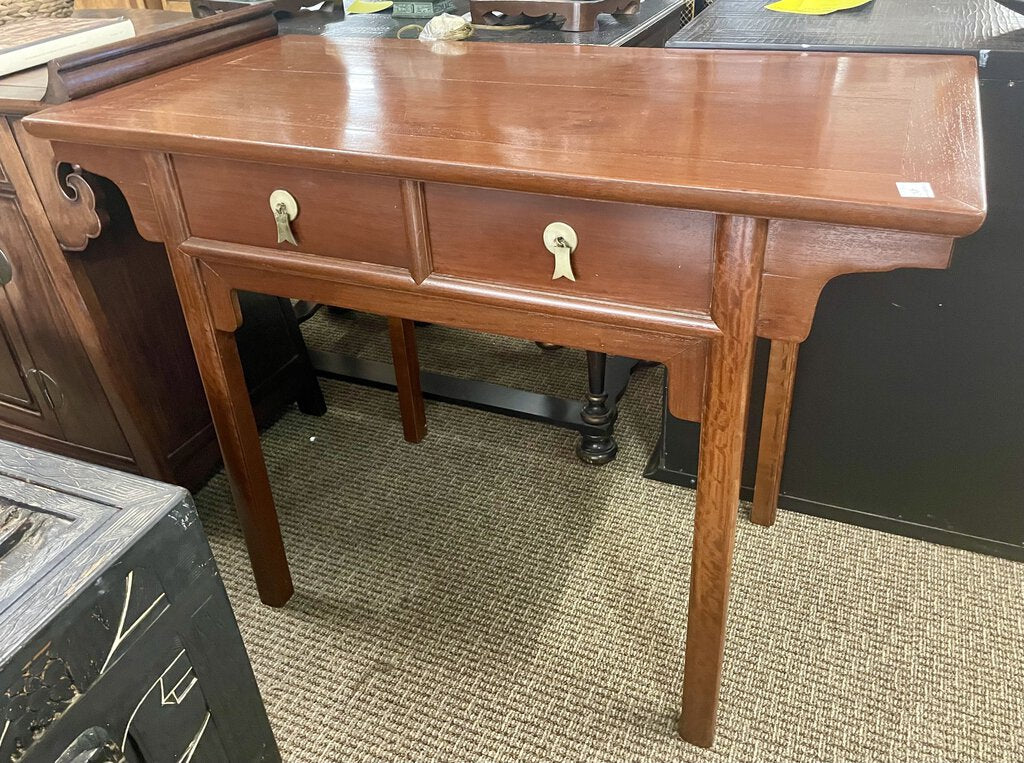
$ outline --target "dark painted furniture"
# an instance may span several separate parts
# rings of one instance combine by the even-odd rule
[[[68,94],[53,89],[45,67],[0,78],[0,437],[187,486],[198,486],[220,462],[213,427],[164,252],[139,236],[120,191],[109,182],[74,171],[68,164],[57,168],[49,144],[25,133],[20,119],[50,103],[68,100]],[[323,403],[290,304],[273,297],[247,293],[240,302],[251,329],[238,336],[248,382],[265,421],[297,399],[310,412],[322,411]],[[140,33],[173,29],[190,20],[186,14],[127,10]]]
[[[686,49],[729,48],[966,54],[978,58],[988,183],[989,216],[980,232],[957,243],[949,271],[901,271],[873,276],[849,275],[834,280],[823,291],[813,330],[800,351],[780,507],[1015,559],[1024,559],[1024,405],[1020,404],[1024,369],[1024,251],[1024,213],[1024,132],[1024,18],[989,0],[887,0],[821,18],[766,12],[760,0],[718,0],[669,42],[669,47]],[[667,481],[692,485],[697,463],[698,425],[674,419],[666,410],[661,445],[651,459],[649,475]],[[744,473],[745,493],[750,498],[754,481],[767,350],[761,346],[755,379]]]
[[[0,760],[22,763],[169,763],[176,761],[252,763],[281,760],[227,596],[189,494],[183,489],[0,441]]]

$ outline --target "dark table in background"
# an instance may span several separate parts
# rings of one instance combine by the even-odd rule
[[[662,47],[668,38],[681,28],[689,13],[690,3],[685,0],[643,0],[638,13],[630,16],[613,16],[602,13],[598,18],[597,27],[593,32],[578,33],[562,32],[557,24],[549,21],[525,30],[476,29],[471,39],[479,41],[580,44],[619,46]],[[351,15],[340,21],[328,14],[316,13],[301,14],[281,21],[282,32],[293,33],[321,34],[334,39],[357,38],[395,37],[400,28],[409,24],[425,24],[427,19],[392,18],[390,11],[381,13]],[[456,14],[463,14],[469,11],[469,0],[455,0]],[[414,32],[407,32],[404,36],[414,36]]]
[[[979,59],[990,215],[980,232],[957,243],[950,271],[911,270],[835,279],[822,293],[814,328],[801,349],[780,507],[1015,559],[1024,559],[1024,18],[989,0],[878,0],[859,9],[818,17],[775,13],[763,9],[764,0],[718,0],[666,44],[671,48],[805,49],[861,52],[963,53]],[[670,418],[666,410],[662,442],[651,461],[649,476],[686,485],[696,472],[697,426]],[[760,422],[760,402],[752,401],[744,484],[752,487]],[[762,346],[754,395],[761,395],[767,352]]]

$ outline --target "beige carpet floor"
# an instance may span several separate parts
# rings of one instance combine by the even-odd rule
[[[429,437],[417,447],[403,443],[394,394],[331,382],[323,384],[331,410],[320,419],[289,412],[263,435],[297,594],[282,611],[263,607],[257,599],[223,475],[216,476],[198,497],[202,517],[226,582],[285,761],[765,761],[1024,761],[1024,565],[786,512],[770,531],[740,519],[718,739],[711,751],[680,743],[673,730],[680,688],[693,512],[693,492],[645,480],[640,474],[658,433],[660,371],[638,372],[620,413],[620,458],[607,468],[584,467],[573,455],[573,435],[563,430],[428,402]],[[419,331],[423,365],[575,396],[583,387],[582,355],[569,350],[544,354],[533,345],[427,327]],[[320,315],[305,327],[311,345],[344,347],[370,357],[388,357],[380,320]]]

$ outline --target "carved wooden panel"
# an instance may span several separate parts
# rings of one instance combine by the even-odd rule
[[[172,761],[280,761],[234,619],[190,497],[183,490],[0,442],[0,661],[0,759],[29,763]]]
[[[37,193],[43,203],[53,231],[60,245],[66,250],[79,251],[85,248],[89,240],[99,235],[101,228],[101,217],[97,212],[94,192],[84,178],[76,171],[67,172],[59,166],[49,142],[32,136],[26,132],[19,119],[10,121],[13,132]]]
[[[0,254],[11,267],[11,280],[0,288],[0,419],[52,436],[62,436],[55,410],[45,400],[45,394],[59,397],[59,390],[42,388],[46,378],[36,371],[45,369],[46,363],[34,356],[32,349],[33,325],[48,318],[48,306],[45,300],[39,300],[36,291],[38,276],[34,268],[38,252],[14,196],[0,192]]]

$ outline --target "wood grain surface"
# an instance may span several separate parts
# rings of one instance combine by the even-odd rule
[[[289,36],[265,40],[34,116],[28,126],[51,139],[153,149],[617,201],[955,235],[973,232],[984,218],[976,61],[966,57],[690,51],[457,43],[436,50],[415,40],[346,40],[342,45],[322,38]],[[896,182],[929,182],[935,198],[902,197]]]
[[[963,57],[655,51],[404,42],[275,37],[29,118],[28,130],[61,142],[56,155],[110,172],[144,218],[139,228],[166,242],[263,601],[281,606],[293,591],[267,475],[232,336],[238,324],[235,290],[260,291],[390,315],[393,337],[406,345],[395,360],[405,380],[406,436],[422,436],[410,321],[419,320],[665,362],[669,372],[668,398],[673,412],[702,422],[681,731],[687,741],[708,747],[715,731],[754,341],[757,331],[794,343],[805,338],[822,284],[841,273],[947,265],[951,237],[974,231],[985,217],[975,61]],[[572,223],[581,241],[573,256],[577,282],[552,284],[551,263],[539,240],[544,225],[555,220]],[[266,196],[276,182],[302,196],[295,244],[277,244]],[[902,182],[927,183],[932,195],[901,195]],[[360,216],[347,203],[356,186],[367,189]],[[783,430],[788,410],[779,397],[776,422]]]
[[[174,159],[192,234],[259,246],[278,247],[276,225],[269,203],[269,196],[276,189],[286,189],[296,200],[299,211],[291,227],[303,251],[346,259],[409,267],[410,258],[405,228],[402,224],[402,198],[399,179],[313,170],[181,156]],[[225,206],[231,209],[229,217],[222,214]]]
[[[751,519],[756,524],[770,527],[775,521],[782,474],[783,462],[794,390],[799,343],[776,340],[771,343],[761,427],[753,505]]]
[[[709,748],[714,740],[725,637],[733,549],[753,360],[754,331],[767,233],[767,220],[720,216],[717,223],[712,315],[724,334],[710,342],[704,412],[702,418],[686,646],[682,712],[678,724],[680,736],[694,744]]]
[[[617,204],[427,183],[426,194],[433,266],[438,273],[485,281],[499,275],[503,282],[525,288],[623,301],[660,308],[670,305],[682,310],[707,311],[710,299],[712,262],[710,254],[714,228],[713,214],[638,205]],[[580,241],[571,258],[576,281],[552,279],[554,260],[541,239],[546,225],[555,221],[568,223],[576,232]]]

